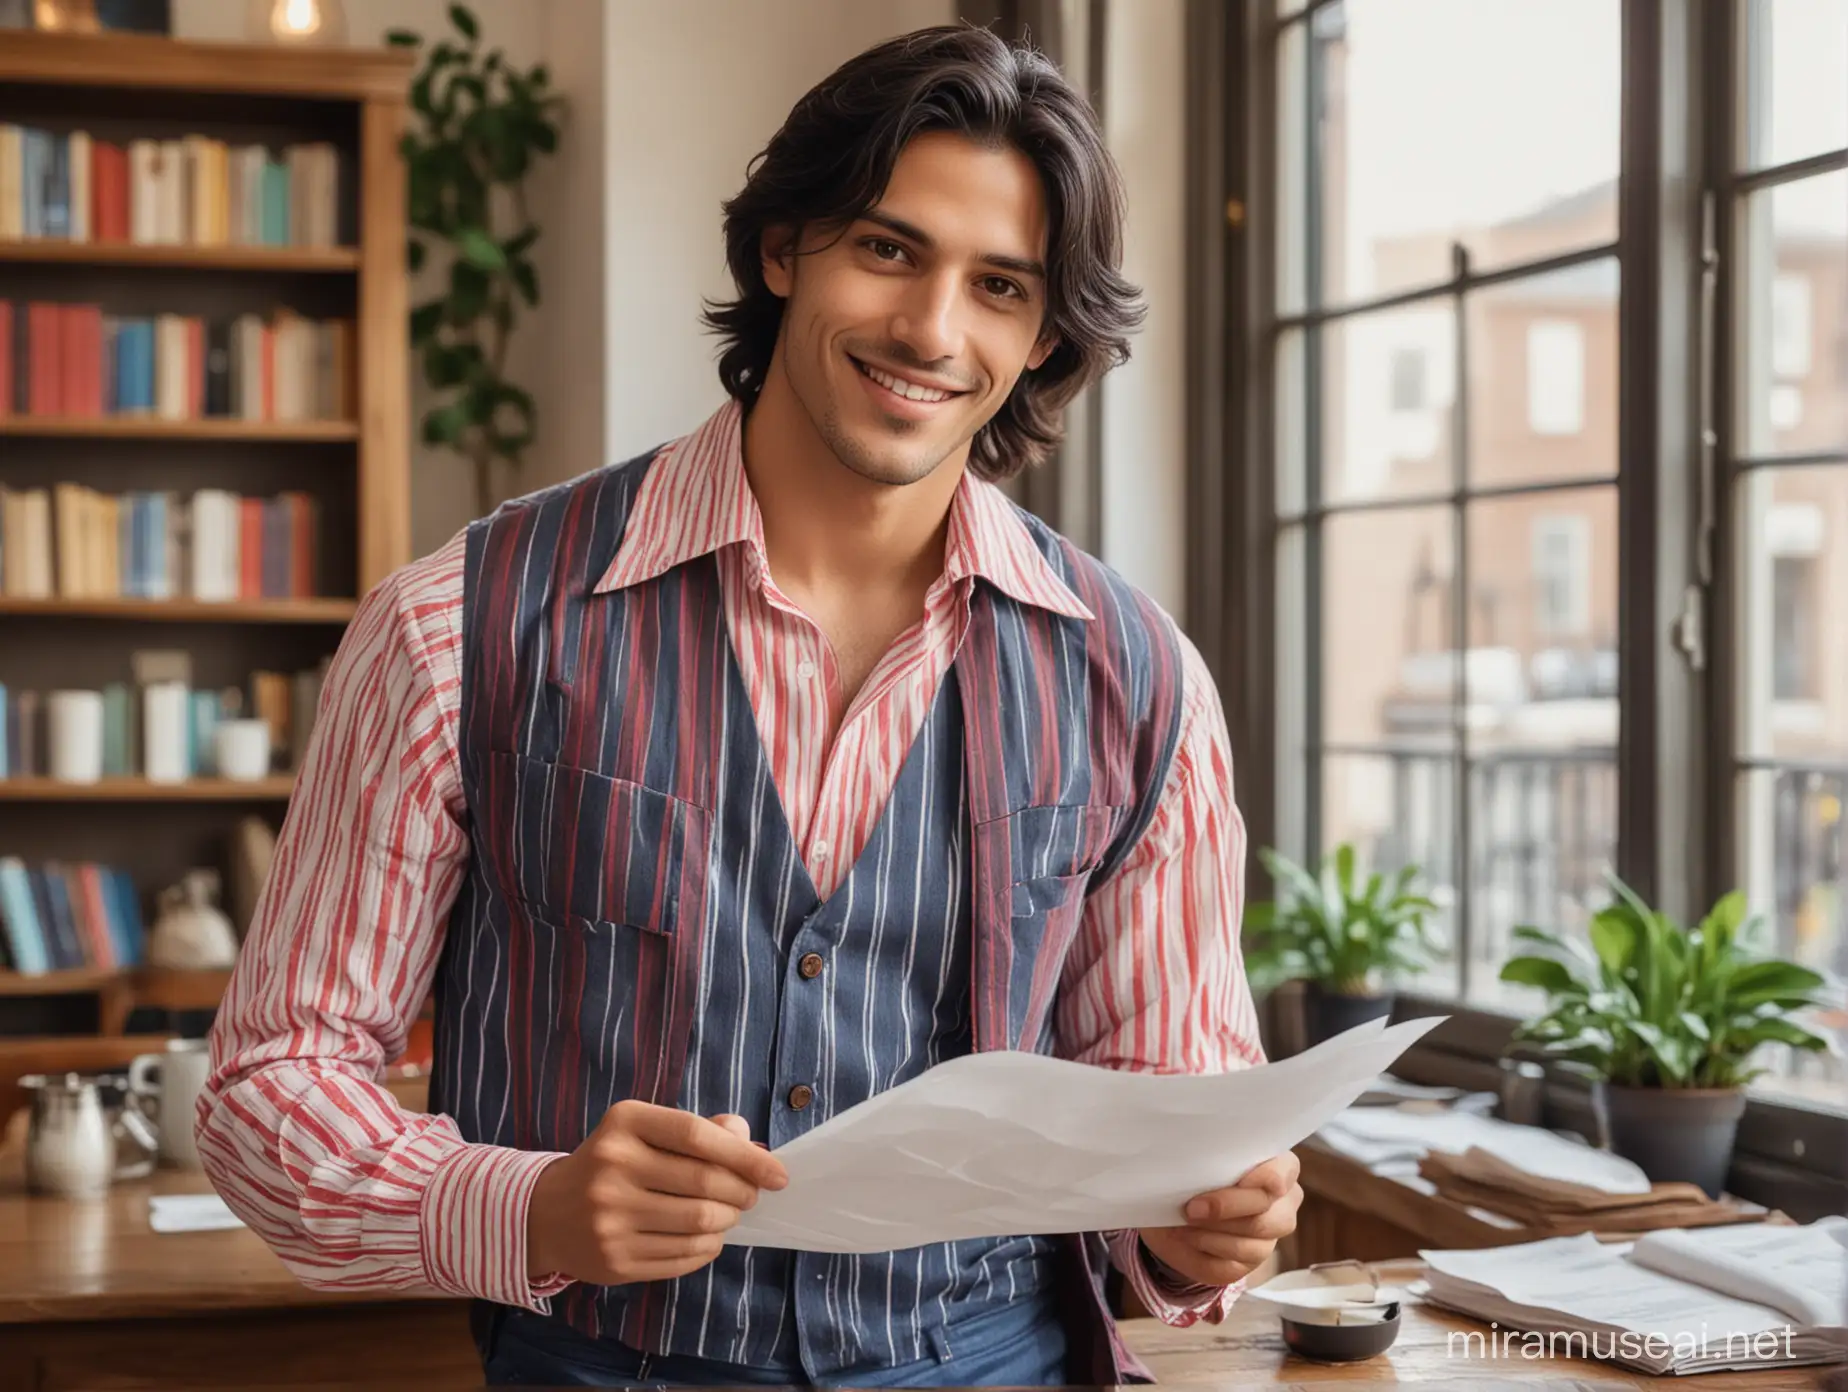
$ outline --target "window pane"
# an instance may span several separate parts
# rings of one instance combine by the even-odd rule
[[[1300,516],[1306,504],[1307,460],[1307,397],[1306,351],[1309,338],[1327,331],[1319,327],[1283,330],[1278,339],[1275,439],[1277,511],[1281,517]]]
[[[1468,355],[1471,487],[1486,487],[1615,475],[1617,467],[1618,393],[1618,263],[1612,258],[1495,286],[1470,297]]]
[[[1452,635],[1453,529],[1448,509],[1435,507],[1333,515],[1322,525],[1322,625],[1320,707],[1323,740],[1335,744],[1428,743],[1449,752],[1453,724],[1455,673]],[[1279,641],[1291,641],[1286,628]]]
[[[1320,328],[1323,499],[1334,502],[1448,493],[1454,486],[1451,439],[1456,375],[1454,311],[1448,297],[1401,309],[1331,321]]]
[[[1848,829],[1848,772],[1838,764],[1834,769],[1751,770],[1740,775],[1739,784],[1747,859],[1747,891],[1754,912],[1763,916],[1757,948],[1828,973],[1848,974]],[[1848,1071],[1842,1063],[1771,1045],[1757,1061],[1774,1072],[1754,1086],[1756,1090],[1795,1095],[1840,1107],[1848,1104]],[[1841,1043],[1848,1046],[1848,1025],[1838,1016],[1834,1023]]]
[[[1603,876],[1615,859],[1617,810],[1616,743],[1619,723],[1617,637],[1616,488],[1604,487],[1481,500],[1470,504],[1465,519],[1469,560],[1469,719],[1471,845],[1469,990],[1472,999],[1518,1005],[1521,998],[1495,981],[1520,923],[1583,934],[1589,911],[1608,897]]]
[[[1848,0],[1747,0],[1749,91],[1746,147],[1748,168],[1777,166],[1848,145]]]
[[[1848,760],[1848,465],[1753,470],[1740,478],[1736,497],[1739,522],[1740,629],[1738,638],[1743,750],[1747,756],[1840,764]]]
[[[1323,762],[1323,851],[1347,842],[1354,846],[1362,866],[1387,874],[1409,864],[1418,867],[1422,887],[1440,906],[1430,922],[1433,937],[1443,946],[1443,956],[1429,971],[1399,982],[1433,994],[1453,994],[1459,987],[1459,967],[1454,930],[1456,820],[1455,761],[1441,753],[1409,748],[1389,755],[1328,755]]]
[[[1306,64],[1307,24],[1293,24],[1282,31],[1278,44],[1277,99],[1277,273],[1276,296],[1279,311],[1286,314],[1300,312],[1306,304],[1306,249],[1309,238],[1306,195],[1308,177]]]
[[[1524,1009],[1538,1003],[1537,995],[1501,984],[1497,978],[1504,963],[1518,952],[1512,929],[1529,924],[1588,941],[1589,916],[1610,899],[1607,877],[1616,855],[1617,777],[1614,746],[1544,739],[1493,746],[1470,762],[1471,857],[1469,999]]]
[[[1616,239],[1614,185],[1619,163],[1620,4],[1613,0],[1347,0],[1313,17],[1310,40],[1321,93],[1317,131],[1325,304],[1337,304],[1444,279],[1451,273],[1451,243],[1462,242],[1479,266],[1506,264]]]
[[[1848,448],[1848,170],[1761,190],[1745,203],[1746,265],[1742,322],[1745,336],[1740,452],[1748,456]]]
[[[1614,745],[1616,725],[1617,557],[1617,494],[1613,485],[1484,499],[1468,506],[1469,597],[1471,746],[1506,745],[1555,749]]]

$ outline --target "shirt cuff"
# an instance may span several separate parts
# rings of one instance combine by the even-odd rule
[[[1155,1318],[1174,1327],[1187,1327],[1202,1321],[1213,1324],[1223,1323],[1245,1286],[1244,1279],[1224,1287],[1186,1282],[1144,1247],[1137,1229],[1106,1234],[1113,1260],[1144,1308]]]
[[[527,1223],[532,1191],[541,1172],[564,1153],[524,1151],[488,1145],[467,1145],[437,1168],[425,1191],[419,1217],[421,1255],[428,1284],[446,1292],[519,1307],[541,1314],[550,1314],[550,1298],[574,1283],[573,1279],[554,1272],[533,1281],[527,1274]]]

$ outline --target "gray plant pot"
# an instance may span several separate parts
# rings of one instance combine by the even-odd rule
[[[1303,996],[1305,1021],[1309,1044],[1313,1046],[1370,1020],[1391,1014],[1393,994],[1348,995],[1325,991],[1318,983],[1309,982]]]
[[[1636,1163],[1653,1182],[1694,1182],[1713,1198],[1724,1190],[1738,1125],[1746,1104],[1744,1089],[1669,1089],[1628,1087],[1599,1082],[1594,1089],[1594,1101],[1614,1152]]]

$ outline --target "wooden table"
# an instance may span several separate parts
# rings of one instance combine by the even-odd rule
[[[75,1392],[79,1389],[232,1388],[399,1391],[480,1387],[480,1369],[466,1327],[466,1301],[439,1298],[335,1295],[305,1289],[249,1230],[155,1235],[147,1224],[149,1194],[206,1191],[203,1175],[167,1173],[120,1186],[98,1203],[80,1204],[23,1194],[16,1176],[0,1168],[0,1392]],[[1242,1303],[1224,1325],[1175,1330],[1145,1319],[1125,1322],[1126,1336],[1162,1381],[1202,1386],[1301,1385],[1328,1382],[1513,1383],[1628,1392],[1652,1381],[1603,1363],[1451,1357],[1450,1332],[1483,1329],[1480,1324],[1417,1306],[1408,1307],[1396,1346],[1380,1358],[1352,1365],[1315,1365],[1287,1354],[1273,1313],[1255,1301]],[[1678,1384],[1686,1392],[1780,1392],[1824,1386],[1822,1370],[1704,1375]]]
[[[160,1172],[150,1180],[126,1182],[95,1203],[25,1195],[16,1171],[0,1176],[0,1392],[66,1392],[101,1389],[299,1385],[326,1388],[368,1379],[410,1387],[429,1377],[458,1387],[480,1383],[480,1366],[467,1327],[466,1300],[373,1294],[356,1296],[313,1291],[300,1284],[256,1235],[246,1229],[159,1235],[148,1226],[149,1194],[209,1192],[203,1175]]]
[[[1417,1383],[1476,1388],[1499,1386],[1632,1392],[1636,1389],[1677,1387],[1686,1392],[1786,1392],[1835,1386],[1832,1377],[1848,1392],[1842,1369],[1818,1368],[1706,1374],[1693,1378],[1654,1378],[1610,1364],[1578,1359],[1528,1360],[1516,1354],[1504,1357],[1468,1356],[1488,1346],[1477,1340],[1468,1352],[1462,1336],[1486,1331],[1482,1323],[1413,1302],[1402,1309],[1400,1336],[1385,1354],[1352,1364],[1319,1364],[1291,1355],[1283,1346],[1277,1317],[1258,1301],[1242,1301],[1223,1325],[1173,1329],[1151,1321],[1131,1321],[1124,1326],[1130,1345],[1146,1360],[1160,1382],[1205,1386],[1305,1386],[1329,1384]],[[1417,1263],[1375,1265],[1383,1280],[1399,1284],[1417,1278]]]

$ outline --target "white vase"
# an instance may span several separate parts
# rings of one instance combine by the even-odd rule
[[[184,875],[180,883],[161,892],[160,911],[148,941],[147,959],[150,966],[181,970],[193,970],[230,967],[235,960],[239,942],[230,920],[216,905],[220,882],[217,872],[197,868]]]

